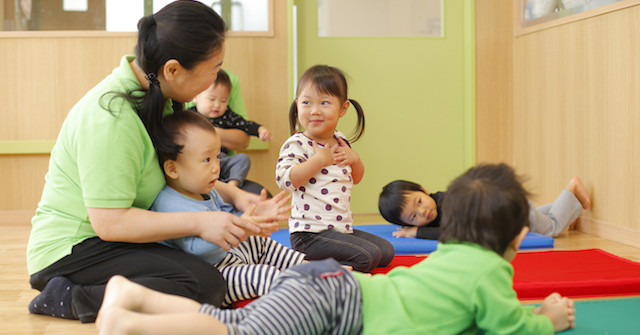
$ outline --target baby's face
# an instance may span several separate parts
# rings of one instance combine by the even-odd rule
[[[402,209],[400,218],[404,224],[415,226],[424,226],[434,221],[438,214],[436,204],[433,198],[424,192],[418,191],[410,191],[405,193],[404,200],[405,198],[405,203]]]
[[[189,197],[196,199],[201,199],[200,194],[208,194],[212,189],[219,176],[219,167],[220,141],[218,135],[212,130],[207,130],[194,126],[188,126],[183,130],[184,136],[183,148],[175,162],[176,170],[179,176],[169,185],[179,192]]]
[[[225,113],[228,105],[229,90],[224,84],[220,84],[216,85],[212,85],[207,89],[194,98],[198,112],[207,117],[212,118],[222,117]]]

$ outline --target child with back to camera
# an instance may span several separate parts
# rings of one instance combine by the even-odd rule
[[[293,249],[305,253],[308,260],[317,260],[331,257],[357,271],[368,272],[376,267],[388,265],[394,256],[393,246],[383,238],[353,228],[353,221],[350,205],[352,186],[360,182],[364,173],[364,165],[343,134],[336,129],[339,119],[345,115],[349,106],[354,105],[358,119],[354,141],[360,138],[364,130],[364,116],[362,108],[358,102],[348,98],[346,78],[341,70],[325,65],[316,65],[307,70],[299,79],[296,98],[290,108],[289,119],[292,136],[282,145],[276,168],[276,182],[281,189],[293,192],[293,207],[289,223],[290,240]],[[304,132],[294,132],[298,124],[304,128]]]
[[[521,306],[512,287],[513,269],[510,263],[528,230],[529,205],[526,192],[512,169],[505,164],[476,166],[451,183],[443,208],[445,214],[441,242],[436,251],[423,261],[411,267],[397,267],[388,273],[370,276],[361,273],[345,271],[336,261],[330,259],[299,265],[284,271],[274,283],[270,292],[241,309],[225,310],[184,298],[151,291],[120,276],[110,279],[97,325],[101,334],[155,334],[158,329],[169,332],[196,334],[476,334],[481,330],[486,334],[552,334],[575,326],[575,311],[573,301],[556,293],[549,295],[539,307]]]
[[[227,132],[221,137],[223,140],[220,161],[220,180],[241,188],[245,181],[251,165],[250,157],[243,153],[237,153],[232,155],[228,155],[231,150],[238,145],[234,141],[235,137],[230,135],[230,131],[241,131],[250,136],[257,136],[263,141],[268,141],[273,138],[268,128],[252,121],[246,120],[241,116],[235,113],[229,106],[229,99],[232,88],[232,84],[229,76],[225,70],[220,69],[216,80],[204,91],[197,95],[194,99],[196,105],[190,109],[204,115],[221,132]]]
[[[425,239],[438,239],[440,235],[440,218],[441,206],[447,192],[428,193],[420,184],[404,180],[396,180],[384,186],[379,198],[379,210],[385,220],[403,227],[392,234],[397,237],[415,237]],[[573,177],[555,201],[536,208],[530,201],[530,208],[529,219],[532,231],[538,233],[554,237],[560,234],[567,226],[571,227],[585,210],[590,208],[591,204],[589,195],[584,185],[578,177]]]
[[[204,116],[192,111],[184,111],[166,116],[163,120],[162,127],[166,134],[158,145],[159,160],[165,174],[167,184],[153,203],[151,210],[159,212],[197,212],[220,211],[239,216],[263,228],[259,236],[250,236],[237,247],[231,249],[227,252],[219,246],[196,236],[189,236],[165,241],[161,243],[197,256],[215,266],[223,275],[227,283],[227,292],[222,306],[229,306],[235,301],[251,299],[265,294],[273,281],[282,270],[303,262],[304,254],[292,250],[269,238],[270,233],[278,229],[276,220],[287,219],[283,214],[291,209],[287,204],[290,198],[283,192],[257,206],[253,205],[244,214],[225,201],[213,187],[218,178],[220,168],[218,158],[220,151],[220,140],[213,125]],[[266,198],[266,190],[262,196]]]

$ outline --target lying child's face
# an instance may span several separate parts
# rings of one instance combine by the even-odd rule
[[[207,117],[212,118],[222,117],[225,113],[228,105],[229,89],[225,85],[221,84],[216,85],[214,84],[194,98],[198,112]]]
[[[405,202],[400,214],[401,214],[400,218],[404,224],[415,226],[424,226],[434,221],[438,214],[436,204],[433,198],[430,197],[427,193],[419,191],[410,191],[405,193],[404,198]]]
[[[175,161],[175,166],[177,173],[177,178],[168,181],[170,187],[187,196],[196,199],[202,199],[201,194],[205,194],[210,193],[219,176],[219,167],[220,141],[218,136],[213,130],[206,130],[196,126],[189,126],[183,131],[184,135],[183,149]]]

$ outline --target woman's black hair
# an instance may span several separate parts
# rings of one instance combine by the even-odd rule
[[[137,63],[146,74],[146,78],[149,82],[149,89],[130,92],[123,94],[117,94],[112,98],[123,97],[133,103],[157,150],[160,143],[159,139],[164,136],[161,125],[165,100],[158,80],[159,72],[164,64],[171,59],[177,60],[182,67],[189,70],[210,57],[221,49],[224,43],[226,27],[221,17],[210,7],[198,1],[186,0],[179,0],[169,4],[156,13],[142,18],[138,23],[138,40],[135,50]],[[174,100],[173,105],[174,113],[183,111],[183,104]]]
[[[305,71],[299,80],[296,91],[296,98],[290,106],[289,115],[290,130],[291,134],[295,134],[298,123],[298,111],[296,101],[298,96],[305,87],[312,85],[321,93],[328,94],[336,97],[343,102],[348,100],[354,107],[357,113],[357,122],[353,137],[348,140],[355,143],[362,135],[365,127],[365,120],[363,110],[361,106],[356,100],[348,98],[348,90],[347,81],[344,73],[340,69],[326,65],[315,65]]]
[[[402,210],[406,204],[406,196],[408,192],[419,191],[424,193],[422,186],[414,182],[403,180],[395,180],[384,186],[379,196],[378,208],[380,213],[386,221],[399,225],[410,226],[402,221],[401,216]]]
[[[529,194],[523,187],[519,177],[511,167],[505,164],[486,164],[473,167],[452,182],[449,186],[442,207],[441,232],[440,241],[444,243],[451,242],[468,242],[478,244],[499,254],[503,255],[509,245],[520,232],[524,226],[529,226],[529,203],[527,199]]]

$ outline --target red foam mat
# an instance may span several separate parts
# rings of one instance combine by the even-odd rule
[[[518,254],[512,263],[514,267],[514,287],[520,300],[542,299],[551,293],[556,292],[571,297],[594,297],[624,295],[640,295],[640,263],[630,261],[598,249],[589,249],[587,250],[534,252]]]
[[[514,267],[514,288],[520,300],[541,300],[553,292],[557,292],[564,296],[575,298],[586,297],[598,297],[632,295],[640,295],[640,263],[630,261],[616,256],[599,249],[589,249],[585,250],[565,251],[519,252],[512,263]],[[386,273],[398,266],[412,266],[428,256],[396,255],[388,267],[377,268],[371,273]],[[240,307],[246,304],[245,302],[235,303],[233,307]]]
[[[518,253],[512,264],[514,268],[514,288],[520,300],[534,300],[543,299],[548,295],[554,292],[558,292],[564,296],[575,297],[596,297],[626,295],[640,295],[640,263],[630,261],[616,256],[599,249],[589,249],[587,250],[530,252]],[[406,256],[402,255],[395,257],[389,266],[375,269],[372,273],[385,273],[397,266],[410,266],[423,260],[426,256]]]

